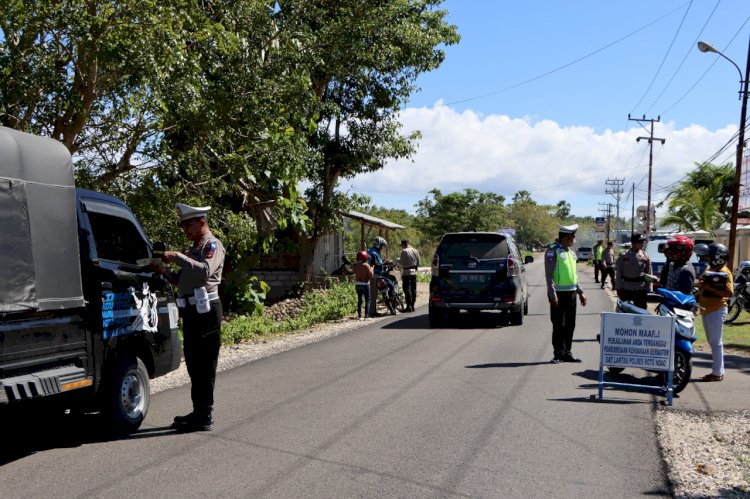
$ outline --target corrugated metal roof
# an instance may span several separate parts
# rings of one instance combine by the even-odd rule
[[[405,227],[396,223],[376,217],[354,211],[350,211],[342,214],[345,216],[368,224],[373,225],[379,226],[388,229],[401,229],[405,228]]]

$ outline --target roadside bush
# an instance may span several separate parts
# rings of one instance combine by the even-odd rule
[[[323,290],[315,290],[303,293],[304,306],[298,316],[279,322],[275,322],[269,317],[261,315],[243,315],[230,320],[222,326],[222,344],[233,344],[263,336],[282,333],[288,333],[304,329],[318,323],[340,319],[356,312],[356,292],[353,282],[333,282],[330,288]]]

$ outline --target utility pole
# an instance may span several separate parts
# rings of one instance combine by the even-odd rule
[[[632,202],[631,219],[631,236],[634,232],[635,209],[635,196],[634,198],[635,190],[635,184],[633,181],[631,191]]]
[[[624,179],[607,179],[605,183],[613,188],[609,189],[606,189],[604,193],[613,195],[616,201],[616,234],[619,234],[620,228],[620,213],[619,213],[621,194],[623,193],[622,186]]]
[[[639,137],[635,140],[640,143],[640,140],[648,140],[650,148],[649,157],[648,184],[647,205],[646,224],[645,233],[646,237],[650,237],[651,229],[650,222],[651,224],[651,197],[652,175],[653,153],[653,140],[661,141],[662,145],[666,142],[664,138],[654,138],[654,122],[660,122],[660,116],[658,116],[656,120],[652,119],[646,119],[644,114],[643,119],[632,119],[628,113],[628,118],[630,121],[645,122],[650,122],[650,137]]]
[[[599,208],[599,211],[606,215],[606,222],[605,226],[606,234],[606,240],[610,241],[610,220],[612,204],[610,203],[597,203],[601,206],[604,206],[604,208]]]

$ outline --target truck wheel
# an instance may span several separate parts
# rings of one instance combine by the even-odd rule
[[[126,357],[119,360],[107,389],[105,411],[117,433],[129,434],[138,430],[148,411],[150,400],[150,389],[148,372],[143,362],[138,357]]]

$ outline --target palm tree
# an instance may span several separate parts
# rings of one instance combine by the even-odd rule
[[[703,229],[712,233],[717,228],[727,219],[726,214],[722,212],[720,198],[720,194],[723,188],[723,181],[722,177],[716,177],[709,185],[699,186],[682,183],[679,187],[680,195],[669,198],[667,215],[661,222],[666,225],[676,225],[683,231],[695,231]]]
[[[668,204],[668,215],[661,223],[669,225],[676,225],[682,230],[705,230],[712,231],[729,219],[731,202],[734,180],[734,168],[731,163],[724,165],[716,165],[709,163],[696,164],[696,169],[689,173],[683,181],[670,191],[664,201]]]

